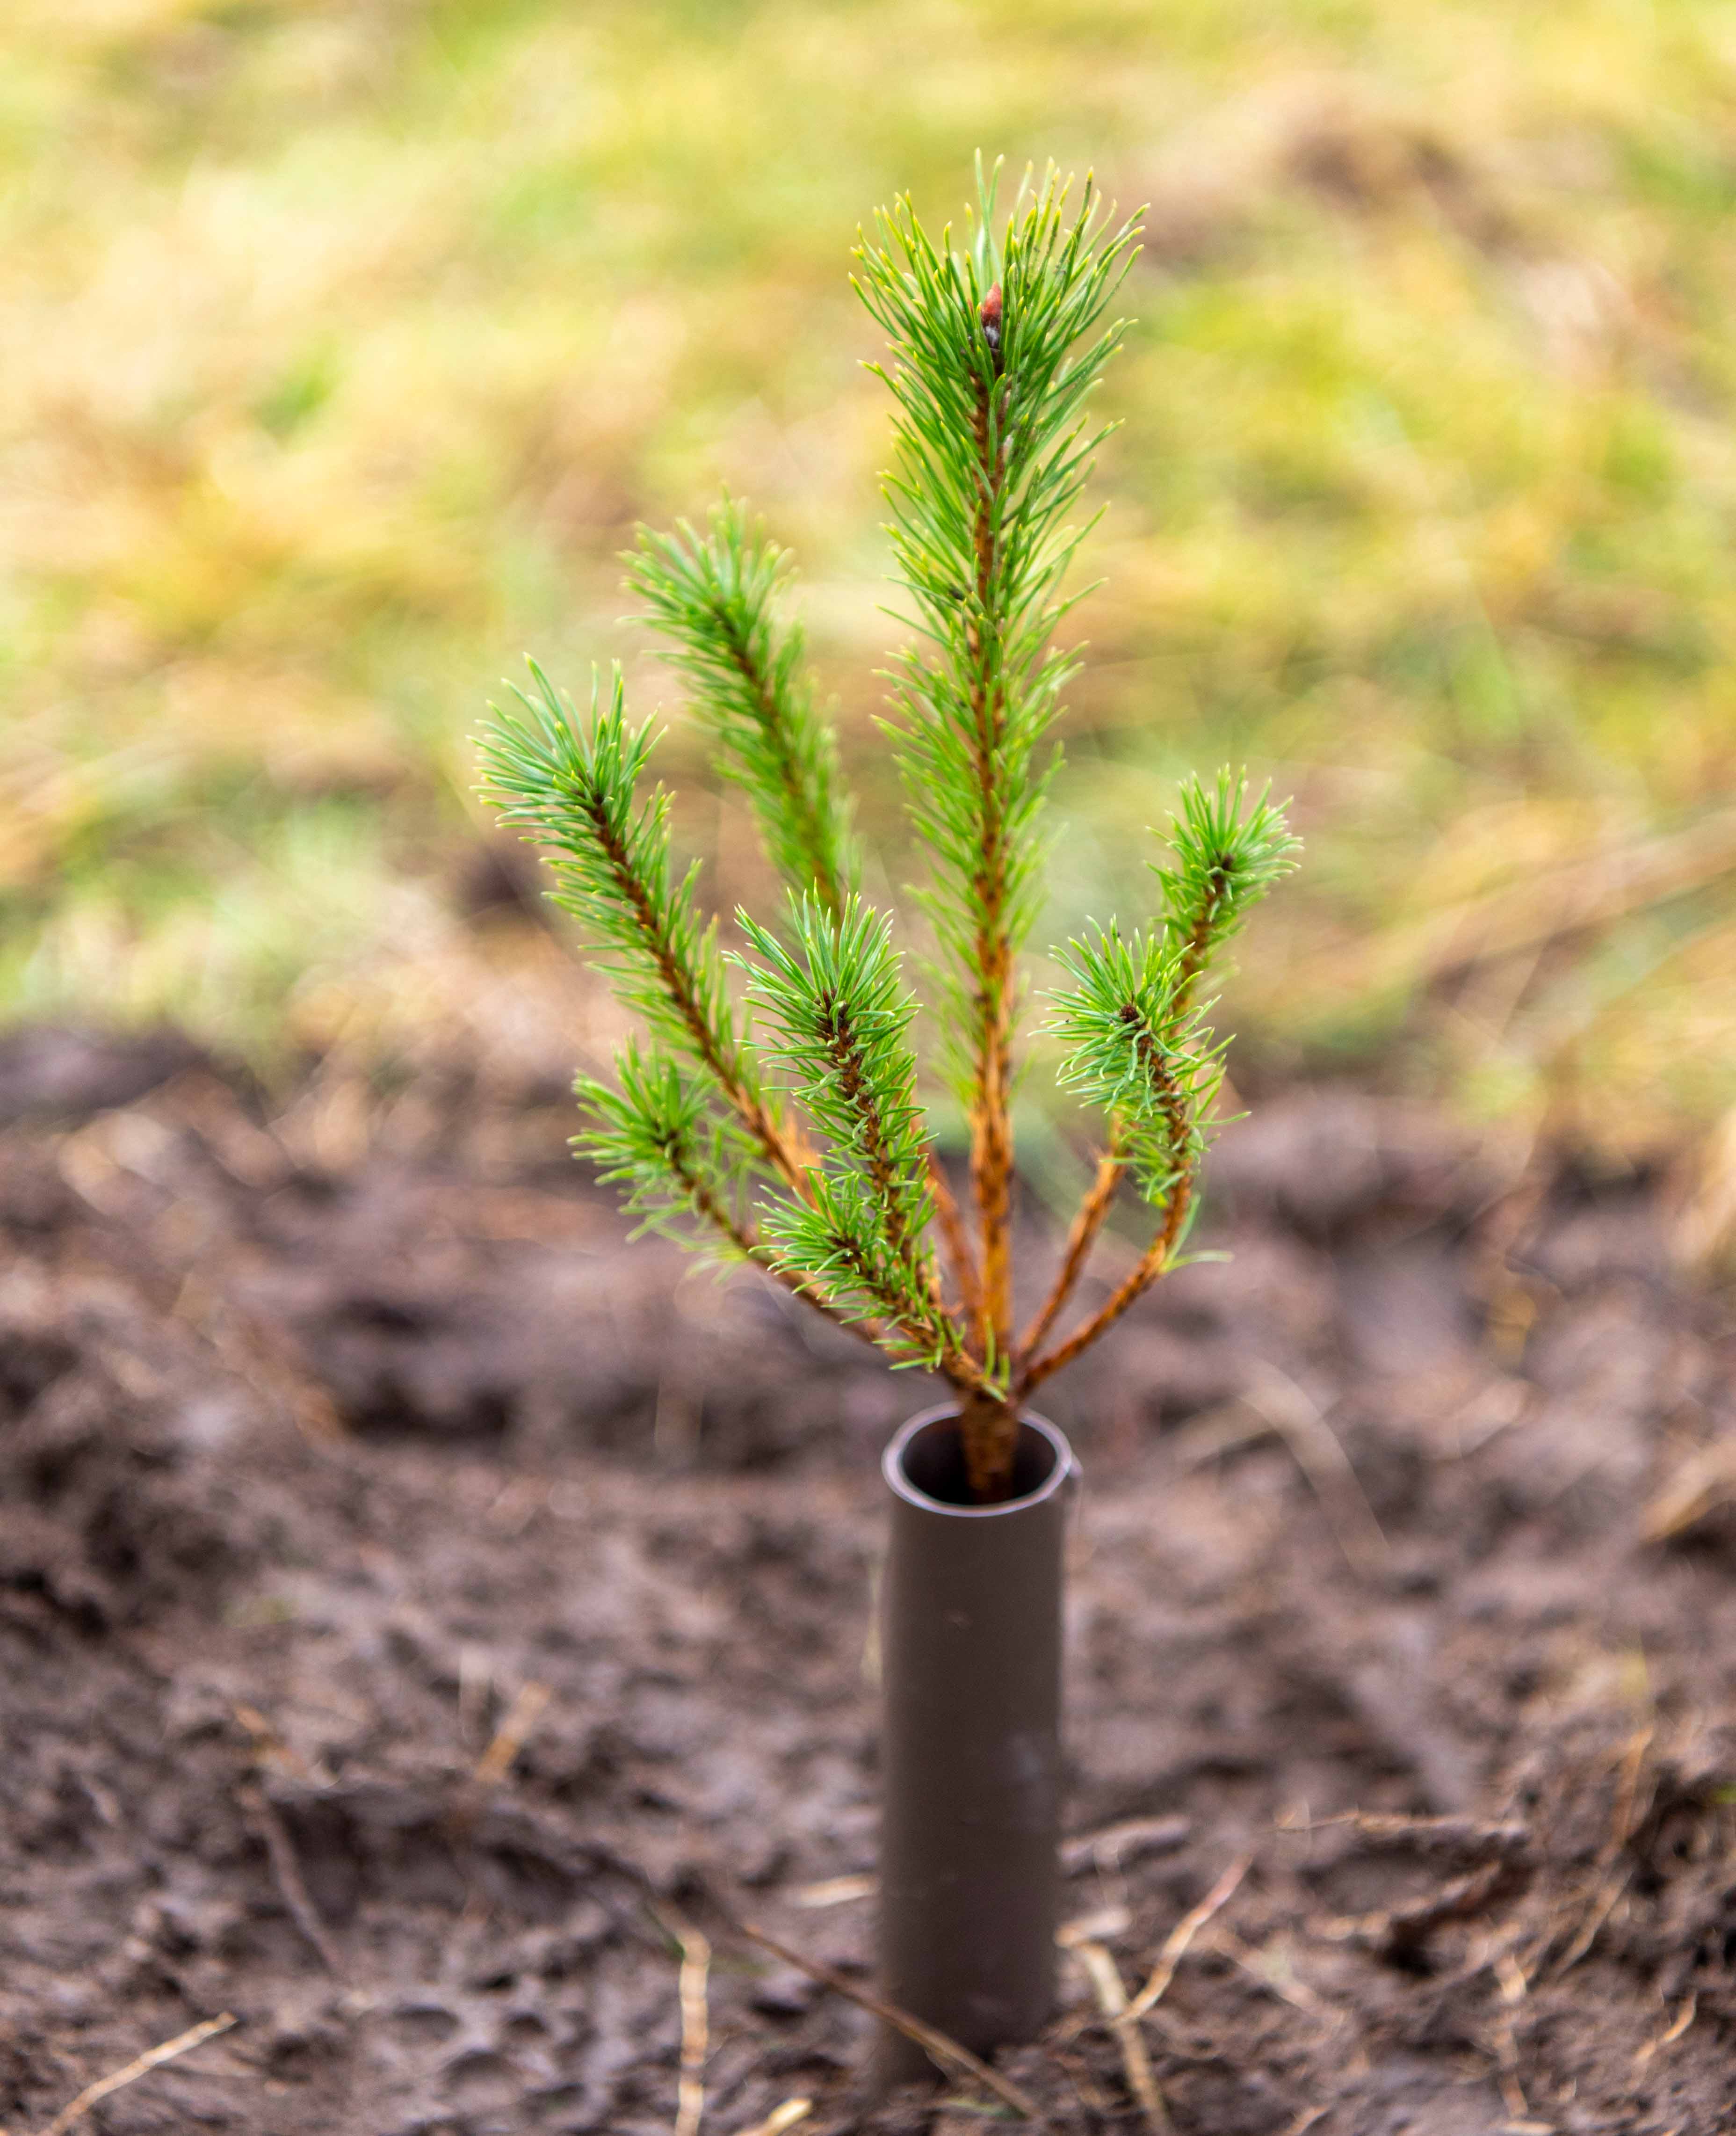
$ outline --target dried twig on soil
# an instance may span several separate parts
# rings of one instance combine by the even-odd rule
[[[1632,1872],[1629,1865],[1601,1882],[1594,1892],[1574,1937],[1549,1975],[1552,1980],[1559,1980],[1586,1955],[1626,1890]]]
[[[1060,1948],[1071,1952],[1087,1942],[1102,1941],[1124,1934],[1132,1927],[1132,1917],[1126,1907],[1118,1904],[1098,1908],[1090,1913],[1077,1916],[1063,1924],[1055,1932],[1055,1942]]]
[[[1278,1998],[1313,2016],[1327,2012],[1330,2007],[1321,1997],[1297,1974],[1286,1945],[1287,1939],[1273,1938],[1263,1946],[1251,1946],[1225,1927],[1214,1930],[1212,1947],[1224,1953],[1243,1973]]]
[[[946,2073],[967,2075],[987,2088],[1023,2118],[1040,2126],[1047,2125],[1042,2110],[1030,2095],[948,2036],[857,1985],[829,1965],[793,1949],[752,1922],[735,1920],[730,1924],[735,1931],[890,2025],[924,2048]]]
[[[1729,1262],[1733,1246],[1736,1246],[1736,1107],[1732,1107],[1680,1163],[1671,1242],[1675,1260],[1689,1269],[1711,1274]]]
[[[262,1765],[271,1764],[308,1786],[321,1786],[327,1776],[309,1765],[281,1736],[269,1717],[250,1705],[239,1702],[232,1706],[233,1714],[254,1742],[257,1762]]]
[[[1530,2109],[1519,2074],[1519,2051],[1512,2019],[1505,2007],[1496,2019],[1493,2029],[1499,2088],[1510,2119],[1508,2128],[1537,2126],[1548,2130],[1549,2124],[1534,2124],[1530,2122]]]
[[[311,1444],[325,1448],[344,1442],[350,1436],[329,1391],[310,1376],[298,1353],[284,1333],[196,1269],[185,1277],[171,1311],[211,1347],[221,1363],[269,1406],[282,1409]]]
[[[1654,1725],[1648,1722],[1636,1731],[1625,1747],[1621,1759],[1620,1776],[1610,1832],[1599,1857],[1599,1864],[1609,1864],[1617,1859],[1640,1823],[1642,1813],[1639,1808],[1640,1787],[1646,1756],[1656,1733]]]
[[[492,1788],[503,1779],[521,1750],[524,1747],[549,1702],[551,1695],[549,1686],[531,1678],[521,1687],[493,1738],[478,1760],[472,1774],[473,1784],[480,1788]]]
[[[681,2061],[674,2136],[698,2136],[705,2107],[704,2066],[710,2047],[708,1986],[711,1950],[709,1941],[696,1928],[658,1908],[657,1919],[679,1946],[681,1958],[676,1982],[681,2031]]]
[[[1646,1758],[1656,1731],[1649,1722],[1635,1731],[1622,1750],[1610,1830],[1594,1864],[1598,1874],[1578,1925],[1567,1946],[1551,1969],[1549,1978],[1558,1981],[1585,1956],[1627,1890],[1636,1864],[1620,1858],[1645,1814],[1639,1799]],[[1540,1966],[1559,1930],[1553,1930],[1536,1959]]]
[[[54,2117],[40,2133],[40,2136],[61,2136],[95,2104],[163,2064],[182,2056],[235,2025],[237,2017],[230,2012],[206,2020],[142,2054],[120,2069],[89,2085]]]
[[[1642,1541],[1656,1544],[1672,1540],[1736,1498],[1736,1447],[1726,1439],[1694,1449],[1674,1470],[1642,1510],[1640,1531]]]
[[[1491,1822],[1463,1814],[1428,1816],[1355,1810],[1327,1817],[1279,1820],[1278,1829],[1286,1833],[1308,1833],[1349,1825],[1375,1844],[1439,1855],[1477,1860],[1491,1852],[1511,1853],[1530,1846],[1530,1828],[1515,1821]]]
[[[1693,2022],[1697,2012],[1697,1995],[1690,1992],[1669,2026],[1661,2033],[1636,2051],[1633,2061],[1636,2068],[1643,2068],[1662,2049],[1683,2036]]]
[[[1320,1502],[1333,1534],[1352,1570],[1366,1577],[1379,1576],[1390,1570],[1390,1548],[1349,1459],[1323,1413],[1295,1382],[1273,1367],[1263,1365],[1240,1400],[1278,1431]]]
[[[1468,1866],[1437,1889],[1391,1910],[1318,1921],[1317,1932],[1335,1941],[1360,1943],[1392,1959],[1414,1953],[1435,1928],[1448,1922],[1467,1920],[1502,1907],[1526,1891],[1536,1871],[1530,1833],[1524,1824],[1489,1823],[1462,1815],[1423,1818],[1356,1813],[1320,1823],[1349,1823],[1377,1847],[1399,1847]],[[1476,1970],[1496,1959],[1493,1952],[1479,1959]]]
[[[1542,875],[1526,868],[1523,878],[1393,926],[1372,940],[1362,969],[1363,984],[1403,983],[1421,990],[1449,974],[1552,943],[1579,930],[1602,927],[1725,876],[1736,863],[1736,812],[1724,811],[1707,817],[1688,829],[1571,859]],[[1336,944],[1302,964],[1296,976],[1297,987],[1346,984],[1344,951]]]
[[[856,1874],[834,1877],[798,1886],[786,1894],[788,1903],[803,1910],[817,1910],[873,1897],[878,1891],[878,1878],[870,1875]]]
[[[804,2097],[793,2097],[783,2102],[761,2122],[743,2133],[743,2136],[783,2136],[783,2133],[807,2118],[812,2109],[812,2100]]]
[[[1172,1852],[1184,1844],[1191,1829],[1191,1820],[1182,1814],[1127,1818],[1092,1833],[1064,1839],[1060,1850],[1060,1861],[1065,1874],[1074,1876],[1093,1867],[1100,1871],[1118,1869],[1130,1861],[1151,1854]]]
[[[1294,1382],[1272,1368],[1263,1367],[1254,1383],[1233,1401],[1194,1420],[1175,1435],[1171,1454],[1177,1467],[1190,1469],[1273,1434],[1283,1441],[1320,1502],[1339,1546],[1353,1570],[1365,1577],[1381,1576],[1389,1569],[1389,1547],[1347,1456],[1325,1416]]]
[[[1103,2016],[1109,2022],[1120,2051],[1129,2090],[1140,2105],[1148,2129],[1157,2136],[1166,2136],[1172,2127],[1143,2037],[1137,2026],[1119,2023],[1128,2006],[1126,1988],[1113,1955],[1101,1942],[1081,1938],[1069,1946],[1089,1978]]]
[[[1181,1920],[1165,1942],[1157,1961],[1144,1987],[1116,2021],[1118,2027],[1132,2027],[1166,1993],[1178,1965],[1199,1931],[1226,1904],[1239,1886],[1252,1862],[1252,1855],[1244,1855],[1233,1862],[1203,1899]]]
[[[263,1842],[280,1896],[293,1923],[331,1976],[340,1980],[346,1977],[343,1960],[318,1915],[302,1876],[292,1837],[280,1815],[258,1788],[245,1785],[237,1795],[246,1816]]]

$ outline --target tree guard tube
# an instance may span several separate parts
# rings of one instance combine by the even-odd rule
[[[913,1418],[887,1447],[882,1468],[892,1498],[890,1541],[882,1588],[883,1726],[879,1948],[881,1988],[887,1999],[979,2054],[1033,2038],[1048,2019],[1054,2001],[1059,1886],[1062,1602],[1065,1525],[1079,1470],[1066,1439],[1048,1421],[1029,1415],[1021,1420],[1011,1497],[994,1504],[972,1503],[956,1410],[948,1406]],[[933,2071],[922,2048],[888,2027],[879,2041],[876,2075],[888,2086]]]

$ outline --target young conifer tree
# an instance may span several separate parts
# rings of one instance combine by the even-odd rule
[[[783,613],[787,560],[726,498],[702,531],[641,534],[628,580],[686,679],[722,776],[740,788],[788,896],[774,925],[738,912],[731,950],[671,857],[667,794],[645,789],[652,733],[628,721],[618,668],[581,716],[538,668],[482,738],[486,794],[551,861],[555,901],[575,916],[646,1030],[619,1057],[615,1081],[576,1084],[588,1127],[575,1143],[651,1225],[754,1265],[904,1366],[941,1374],[957,1394],[972,1491],[986,1502],[1007,1495],[1022,1405],[1180,1260],[1223,1069],[1200,991],[1217,955],[1295,853],[1283,810],[1229,774],[1183,787],[1152,914],[1142,927],[1093,929],[1064,950],[1049,1027],[1062,1045],[1061,1084],[1101,1117],[1102,1154],[1041,1306],[1022,1329],[1015,1325],[1012,1263],[1014,1043],[1021,998],[1016,960],[1041,904],[1047,739],[1074,659],[1054,643],[1065,572],[1086,530],[1069,523],[1097,447],[1085,405],[1123,330],[1103,318],[1137,249],[1137,218],[1116,226],[1087,180],[1076,209],[1057,174],[1026,188],[1001,232],[982,170],[962,249],[925,232],[907,199],[880,213],[855,285],[889,342],[897,460],[886,481],[895,557],[916,634],[895,670],[893,726],[911,821],[927,854],[931,989],[945,1075],[970,1124],[969,1196],[954,1198],[922,1111],[912,1027],[919,1012],[890,917],[865,902],[833,733],[817,707],[798,629]],[[1051,1340],[1123,1182],[1152,1210],[1151,1244],[1098,1310]]]

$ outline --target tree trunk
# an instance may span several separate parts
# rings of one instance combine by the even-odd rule
[[[969,1396],[958,1415],[971,1497],[977,1503],[991,1504],[1006,1499],[1012,1493],[1015,1461],[1020,1442],[1020,1421],[1011,1405],[990,1395],[977,1393]]]

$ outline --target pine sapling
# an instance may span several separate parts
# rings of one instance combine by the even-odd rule
[[[575,1143],[647,1222],[765,1274],[904,1366],[942,1374],[956,1394],[971,1490],[984,1503],[1009,1494],[1022,1405],[1182,1258],[1224,1069],[1201,991],[1226,943],[1295,857],[1283,809],[1229,773],[1185,784],[1145,923],[1092,930],[1064,949],[1047,1030],[1061,1048],[1060,1085],[1101,1119],[1102,1152],[1045,1295],[1022,1330],[1014,1319],[1012,1086],[1021,991],[1017,962],[1043,898],[1043,805],[1057,756],[1048,742],[1075,658],[1055,643],[1067,569],[1089,525],[1070,521],[1103,433],[1089,424],[1086,404],[1123,331],[1105,317],[1137,250],[1137,217],[1116,224],[1087,180],[1077,205],[1056,173],[1026,187],[1001,230],[982,172],[962,246],[926,232],[907,199],[883,211],[857,251],[856,289],[890,345],[880,376],[895,401],[890,536],[914,635],[895,668],[890,727],[912,826],[926,854],[927,976],[942,1075],[970,1124],[969,1195],[954,1197],[923,1106],[913,1028],[920,1010],[891,917],[866,903],[834,733],[818,708],[799,629],[783,616],[788,561],[732,499],[672,534],[641,533],[628,580],[685,680],[721,777],[741,789],[786,900],[773,924],[738,911],[731,949],[671,856],[667,794],[647,787],[652,733],[629,724],[618,668],[580,715],[536,668],[482,738],[486,793],[550,859],[554,900],[575,917],[646,1033],[622,1052],[614,1081],[579,1080],[585,1128]],[[1098,1309],[1056,1337],[1099,1232],[1124,1187],[1151,1211],[1151,1243]]]

